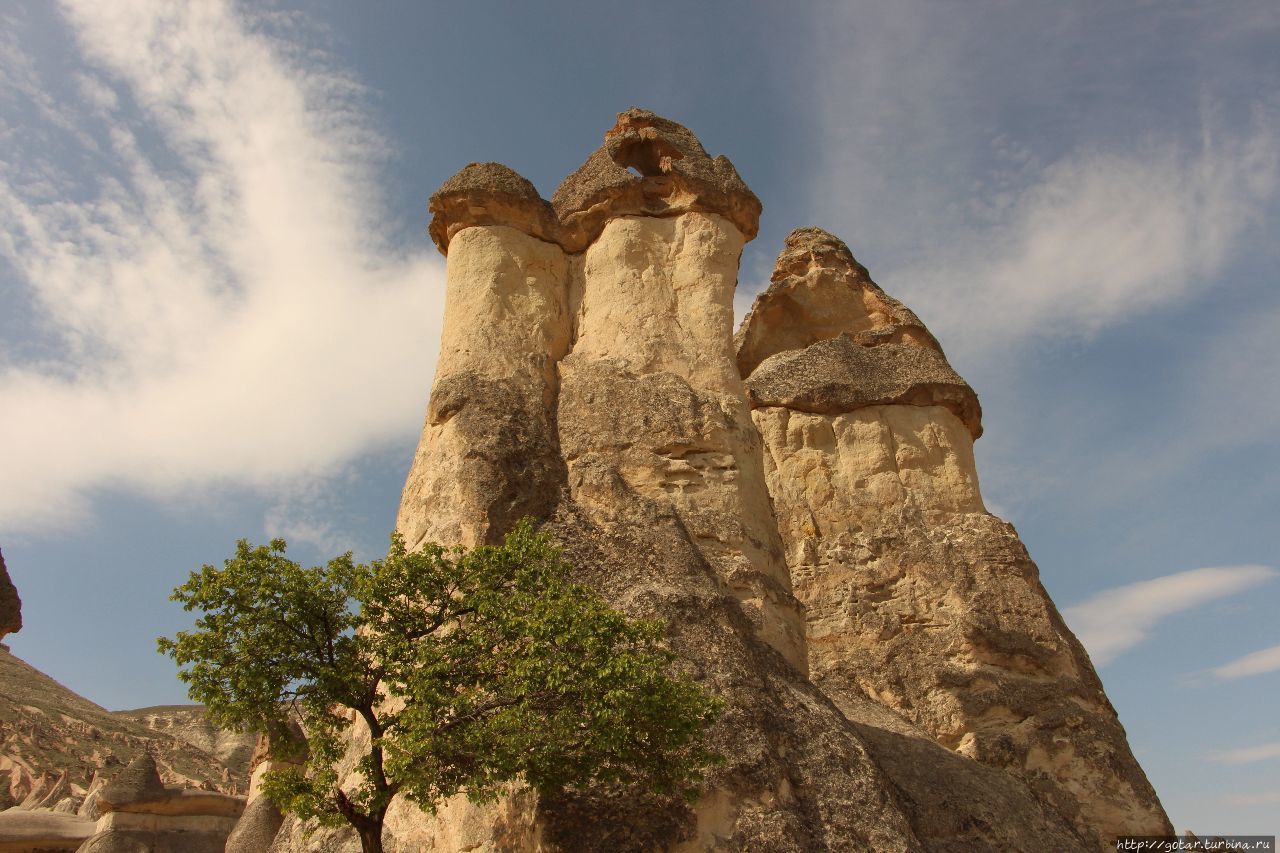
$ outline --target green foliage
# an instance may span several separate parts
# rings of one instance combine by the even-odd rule
[[[395,534],[386,560],[356,565],[348,554],[309,570],[286,558],[284,541],[257,548],[242,540],[222,569],[205,566],[174,591],[173,599],[202,612],[193,631],[158,640],[161,651],[174,657],[194,699],[205,704],[216,722],[227,727],[272,730],[297,713],[307,733],[309,755],[301,769],[268,773],[267,793],[287,810],[331,824],[350,822],[365,834],[381,833],[381,818],[394,794],[401,793],[427,808],[461,791],[478,803],[495,797],[506,782],[520,780],[544,793],[597,784],[639,784],[655,793],[695,796],[703,768],[717,759],[702,744],[702,736],[722,705],[694,684],[665,674],[673,655],[663,646],[664,625],[658,621],[633,621],[607,606],[589,588],[570,582],[571,567],[549,540],[525,520],[498,546],[448,550],[431,544],[411,554]],[[337,788],[338,764],[347,750],[344,733],[357,716],[370,730],[370,746],[360,759],[361,786],[344,794]]]

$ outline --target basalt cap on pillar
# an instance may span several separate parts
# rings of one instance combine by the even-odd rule
[[[711,158],[693,133],[680,124],[643,109],[633,108],[619,114],[615,126],[605,134],[604,144],[561,183],[551,200],[563,228],[565,249],[580,252],[597,237],[609,219],[630,215],[665,216],[694,211],[719,214],[733,223],[748,241],[756,236],[762,207],[760,201],[741,179],[731,162],[722,155]]]
[[[758,295],[734,338],[738,367],[744,380],[767,357],[845,333],[864,343],[906,341],[941,351],[940,345],[916,315],[902,303],[885,293],[856,259],[843,241],[819,227],[797,228],[786,237],[767,289]]]
[[[491,162],[469,164],[449,179],[430,197],[429,211],[433,215],[427,230],[440,251],[447,255],[448,245],[453,236],[466,227],[484,225],[499,225],[511,227],[548,242],[560,242],[560,226],[551,205],[541,197],[532,183],[505,165]]]
[[[844,334],[800,349],[778,353],[763,361],[746,382],[748,398],[753,407],[781,406],[796,411],[833,415],[877,405],[944,406],[960,419],[975,439],[981,435],[981,408],[974,390],[951,368],[942,354],[930,348],[892,343],[869,346],[857,343],[851,336]]]
[[[781,406],[800,411],[834,414],[874,405],[942,405],[958,416],[975,439],[982,434],[981,409],[974,390],[949,366],[941,347],[914,312],[882,290],[839,238],[819,228],[799,228],[787,236],[768,288],[758,296],[735,337],[738,365],[753,406]]]

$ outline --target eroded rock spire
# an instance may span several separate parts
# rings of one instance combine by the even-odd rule
[[[854,258],[843,242],[823,230],[810,227],[795,230],[787,237],[768,288],[757,299],[735,337],[738,367],[743,377],[750,377],[749,394],[756,407],[782,406],[799,411],[834,414],[874,405],[942,405],[958,417],[976,440],[982,432],[980,403],[972,389],[949,365],[938,342],[914,313],[882,290]]]
[[[977,395],[953,370],[919,319],[875,284],[839,240],[817,229],[800,229],[788,237],[769,288],[759,297],[737,336],[738,358],[766,449],[766,474],[796,593],[806,607],[810,676],[842,708],[857,710],[869,695],[960,754],[1014,774],[1093,843],[1107,849],[1117,834],[1167,834],[1172,830],[1083,649],[1058,614],[1014,528],[984,510],[971,444],[982,431]]]

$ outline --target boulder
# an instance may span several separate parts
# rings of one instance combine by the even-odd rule
[[[98,803],[99,810],[104,813],[125,808],[135,802],[167,797],[168,793],[160,777],[155,760],[150,754],[143,754],[133,761],[104,787],[99,796]]]
[[[245,809],[245,798],[208,791],[163,785],[155,761],[150,755],[143,755],[134,761],[101,790],[97,803],[101,815],[94,827],[94,832],[79,850],[83,853],[223,853],[227,839]]]

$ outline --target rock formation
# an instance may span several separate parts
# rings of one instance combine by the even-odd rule
[[[16,633],[22,628],[21,609],[21,602],[18,593],[7,572],[2,553],[0,553],[0,640],[10,633]]]
[[[1013,527],[984,511],[971,444],[982,433],[977,396],[950,367],[936,341],[913,314],[877,287],[841,241],[818,229],[806,228],[789,235],[768,289],[758,297],[738,336],[738,358],[764,444],[770,491],[797,595],[806,606],[809,662],[814,683],[839,704],[849,691],[873,696],[958,753],[1020,776],[1046,803],[1104,846],[1117,834],[1164,834],[1172,831],[1152,789],[1128,747],[1123,730],[1082,647],[1063,623]]]
[[[284,821],[284,816],[278,807],[261,789],[263,778],[268,772],[296,765],[305,759],[306,741],[301,728],[295,723],[291,727],[268,734],[259,735],[252,758],[251,783],[244,812],[226,841],[224,853],[260,853],[270,847]]]
[[[982,512],[970,446],[981,424],[977,400],[917,317],[874,286],[840,243],[817,231],[798,232],[783,253],[780,275],[734,343],[732,302],[742,246],[756,234],[760,205],[727,159],[709,157],[688,129],[644,110],[622,112],[600,148],[547,201],[522,177],[499,164],[471,164],[432,196],[430,233],[449,261],[442,345],[422,438],[406,482],[397,525],[409,545],[494,543],[522,516],[531,515],[558,540],[584,580],[631,615],[664,618],[680,669],[725,699],[726,709],[710,738],[725,759],[694,806],[611,790],[576,792],[543,802],[523,790],[488,808],[451,800],[433,816],[397,800],[387,817],[389,851],[628,850],[876,851],[1071,850],[1098,848],[1113,827],[1167,826],[1079,647],[1061,624],[1008,527]],[[307,830],[290,817],[275,838],[273,852],[359,850],[352,832]],[[924,629],[889,618],[900,612],[928,617],[941,602],[954,608],[954,637],[944,649],[898,637]],[[1130,789],[1109,795],[1096,784],[1103,754],[1113,757]],[[882,612],[873,607],[898,579],[888,567],[898,566],[908,607]],[[1050,712],[1027,696],[1076,682],[1082,686]],[[1027,760],[995,759],[990,731],[999,725]],[[871,521],[876,534],[865,543],[824,538],[827,530],[860,530]],[[852,477],[817,500],[828,466]],[[1012,679],[1045,661],[1054,663],[1051,678]],[[861,630],[880,617],[882,640]],[[818,515],[806,523],[804,500],[818,504]],[[354,725],[353,750],[368,736]],[[921,684],[898,685],[918,671]],[[952,530],[955,514],[971,527]]]
[[[155,760],[148,754],[143,754],[120,773],[102,790],[98,803],[101,816],[95,825],[94,832],[79,849],[81,853],[223,853],[227,838],[244,810],[245,801],[243,797],[162,784]]]
[[[87,818],[46,809],[28,810],[12,808],[0,812],[0,853],[73,853],[94,833],[95,822]]]
[[[247,741],[247,746],[231,747],[219,757],[177,735],[202,729],[195,721],[203,718],[203,708],[190,706],[134,712],[110,712],[86,700],[0,647],[0,809],[16,805],[28,809],[57,807],[89,814],[94,796],[106,779],[146,752],[158,757],[162,776],[170,783],[231,793],[244,791],[248,784],[248,760],[254,736],[222,732],[211,737],[221,746]],[[153,728],[139,721],[136,715],[152,718]]]

